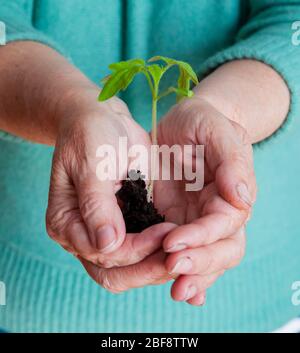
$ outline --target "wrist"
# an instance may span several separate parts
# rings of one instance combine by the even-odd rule
[[[200,83],[195,89],[195,94],[205,99],[229,119],[237,123],[245,129],[250,137],[252,144],[261,141],[270,136],[280,127],[286,118],[289,110],[290,100],[290,95],[289,90],[285,82],[279,74],[271,67],[261,62],[253,60],[235,60],[227,63],[219,67],[204,79]]]
[[[104,102],[99,102],[98,97],[100,90],[97,86],[89,85],[91,86],[83,86],[70,89],[61,99],[55,117],[55,123],[57,127],[57,132],[60,133],[76,125],[81,128],[85,125],[89,125],[88,122],[95,119],[99,122],[103,117],[119,114],[129,116],[130,114],[126,104],[122,100],[117,97],[114,97]]]
[[[229,99],[225,96],[221,94],[215,89],[207,89],[201,82],[194,90],[195,98],[200,99],[212,106],[223,115],[230,120],[237,123],[241,125],[243,120],[242,118],[241,109],[238,103],[233,99]]]

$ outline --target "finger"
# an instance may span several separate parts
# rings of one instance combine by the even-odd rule
[[[148,257],[140,263],[124,267],[107,269],[103,269],[85,260],[80,258],[80,260],[88,273],[97,283],[112,293],[118,293],[126,291],[133,288],[143,287],[149,285],[157,284],[166,282],[174,277],[167,272],[164,263],[165,257],[166,255],[161,251],[160,251]]]
[[[242,209],[248,209],[252,207],[254,203],[256,194],[255,176],[253,170],[245,170],[246,163],[241,158],[239,161],[238,156],[236,159],[232,158],[227,160],[224,159],[216,171],[216,184],[218,188],[220,195],[227,201],[235,207]]]
[[[252,157],[252,149],[245,132],[238,124],[232,122],[216,111],[214,116],[209,111],[209,118],[203,120],[198,133],[200,139],[204,140],[206,151],[206,159],[210,170],[214,172],[216,176],[216,182],[219,192],[224,199],[236,207],[243,209],[247,209],[252,206],[255,198],[255,181]]]
[[[238,233],[231,237],[196,249],[188,249],[170,254],[166,260],[166,269],[171,274],[199,274],[204,275],[216,272],[233,267],[237,266],[240,262],[244,255],[245,249],[246,239],[244,230],[240,230]]]
[[[144,259],[153,253],[161,247],[162,241],[167,234],[177,226],[177,225],[170,223],[166,222],[154,225],[146,229],[140,233],[128,233],[121,247],[115,251],[109,254],[99,254],[96,264],[104,268],[110,268],[115,267],[126,266],[137,263]]]
[[[192,298],[188,300],[187,301],[188,304],[195,306],[203,306],[205,304],[206,298],[206,293],[204,292],[200,293],[198,294]]]
[[[51,181],[47,214],[47,227],[49,235],[66,250],[74,255],[79,255],[83,258],[89,261],[104,267],[121,266],[129,265],[140,261],[161,247],[162,241],[166,234],[177,226],[166,222],[151,227],[138,234],[127,234],[126,240],[120,248],[111,254],[102,254],[95,245],[92,244],[85,224],[78,208],[78,203],[77,194],[70,182],[64,168],[56,163]]]
[[[218,240],[226,238],[237,232],[243,225],[246,221],[249,215],[249,211],[241,211],[232,206],[217,194],[214,194],[210,199],[206,201],[205,205],[202,211],[203,216],[195,220],[190,223],[176,228],[169,233],[164,240],[163,245],[164,250],[170,253],[179,251],[188,248],[195,248],[213,243]]]
[[[73,186],[61,162],[54,156],[52,170],[49,193],[48,205],[46,215],[46,225],[47,231],[50,237],[61,245],[68,251],[75,255],[78,253],[85,257],[92,255],[94,251],[86,228],[82,220],[78,207],[77,195]]]
[[[209,275],[182,275],[177,278],[174,282],[171,288],[171,294],[172,298],[176,301],[188,301],[193,298],[197,296],[198,301],[202,302],[199,299],[200,294],[205,295],[206,290],[221,276],[223,275],[224,271],[218,271],[220,272],[213,273]],[[204,302],[205,296],[203,296],[202,305]]]
[[[80,212],[88,231],[90,241],[93,247],[103,254],[107,254],[113,252],[121,246],[125,238],[126,231],[123,217],[115,195],[115,185],[113,181],[99,181],[95,175],[91,171],[88,176],[78,179],[75,184],[78,195],[78,199]]]
[[[71,218],[70,216],[70,221],[66,223],[66,225],[62,233],[61,233],[66,241],[67,242],[58,240],[58,242],[62,245],[64,249],[71,253],[75,256],[79,255],[96,263],[97,259],[97,254],[92,246],[91,242],[90,242],[88,233],[84,224],[79,214],[78,215],[79,211],[77,209],[77,217]]]
[[[60,244],[66,249],[74,254],[79,254],[83,257],[91,261],[95,262],[100,252],[107,252],[114,250],[122,243],[125,236],[125,227],[123,218],[115,197],[112,182],[102,183],[98,181],[96,175],[89,178],[78,177],[75,187],[60,158],[54,155],[53,161],[46,221],[47,230],[50,237]],[[113,246],[108,247],[112,242]]]

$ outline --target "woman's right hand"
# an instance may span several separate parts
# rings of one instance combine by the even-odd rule
[[[97,178],[96,171],[99,161],[96,157],[96,152],[99,146],[107,144],[113,147],[118,153],[119,136],[127,137],[128,148],[134,144],[144,145],[148,149],[151,144],[149,136],[132,118],[125,104],[119,98],[113,98],[103,103],[97,103],[97,92],[91,92],[80,106],[77,100],[77,107],[60,119],[59,133],[56,142],[53,160],[49,198],[46,220],[48,234],[65,249],[80,259],[89,273],[96,281],[115,292],[120,290],[120,277],[116,282],[116,287],[111,282],[107,285],[108,280],[104,269],[109,268],[115,279],[120,273],[116,267],[124,267],[122,274],[122,291],[132,286],[142,286],[151,283],[149,275],[151,270],[156,271],[155,280],[167,279],[168,275],[163,265],[163,259],[158,263],[155,259],[164,255],[158,253],[151,259],[144,262],[141,269],[137,269],[138,263],[161,248],[163,238],[175,225],[168,223],[159,224],[147,229],[140,234],[126,234],[124,221],[115,194],[120,185],[120,180],[108,180],[102,181]],[[120,171],[122,178],[126,177],[127,167],[125,163],[124,170]],[[132,270],[138,278],[132,283],[134,275],[130,271],[130,265],[135,265]],[[128,284],[126,280],[125,271],[128,275]]]

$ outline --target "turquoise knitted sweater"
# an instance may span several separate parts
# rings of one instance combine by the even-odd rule
[[[259,189],[259,196],[248,230],[248,245],[246,257],[240,266],[227,272],[208,292],[207,304],[203,309],[172,301],[169,294],[170,284],[136,289],[120,295],[113,295],[94,283],[75,259],[47,237],[44,221],[53,149],[42,145],[33,144],[1,131],[0,140],[0,280],[6,284],[7,304],[0,307],[0,326],[8,331],[35,332],[68,332],[72,331],[97,332],[144,331],[148,332],[267,331],[274,329],[299,313],[300,308],[291,303],[293,281],[300,280],[300,228],[299,224],[300,174],[299,142],[300,138],[300,47],[292,44],[292,22],[300,19],[300,1],[286,0],[189,0],[0,0],[0,20],[6,24],[7,41],[30,40],[42,42],[61,52],[95,82],[107,74],[107,65],[112,62],[135,57],[148,57],[159,54],[188,61],[202,77],[224,62],[239,58],[254,58],[273,66],[286,80],[292,95],[291,111],[284,126],[268,140],[255,147],[255,160]],[[148,98],[142,77],[123,95],[137,121],[149,129]],[[164,113],[171,105],[169,101],[160,105],[160,114]]]

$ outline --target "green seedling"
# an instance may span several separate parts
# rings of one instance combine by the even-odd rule
[[[142,59],[131,59],[127,61],[123,61],[109,65],[109,69],[111,70],[111,74],[104,78],[102,82],[104,85],[97,100],[104,101],[112,97],[122,91],[126,90],[137,74],[141,73],[145,75],[151,91],[152,99],[152,124],[151,139],[153,145],[157,145],[157,104],[160,99],[169,95],[175,92],[177,101],[178,101],[185,97],[192,97],[194,92],[190,90],[190,86],[191,80],[194,84],[198,83],[197,75],[189,64],[187,63],[162,56],[154,56],[147,61],[147,63]],[[162,78],[167,71],[173,66],[177,66],[179,69],[179,74],[176,86],[171,86],[161,93],[159,90],[159,86]],[[148,192],[148,199],[151,200],[153,191],[154,178],[151,177]],[[161,62],[159,64],[153,62]],[[155,175],[154,171],[152,175]]]

